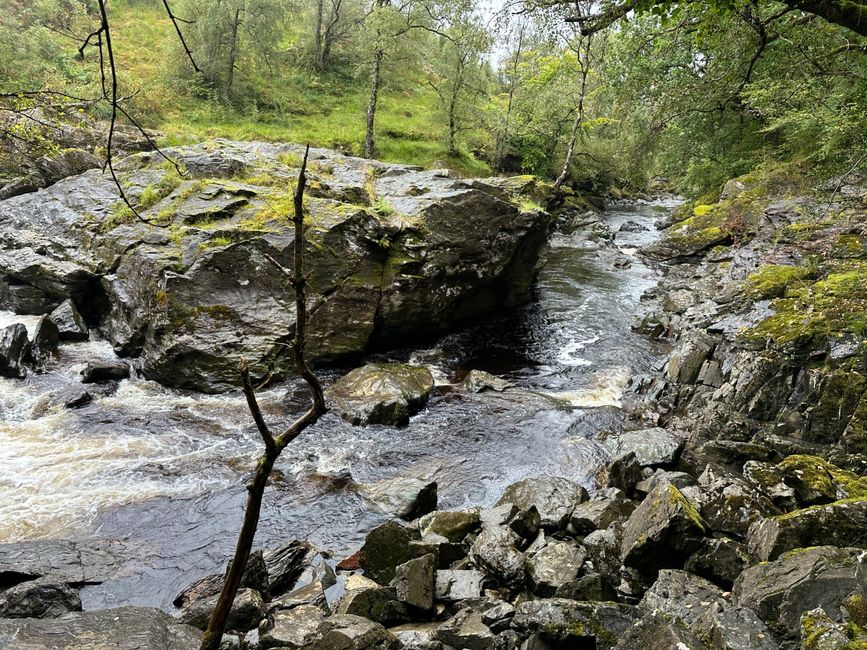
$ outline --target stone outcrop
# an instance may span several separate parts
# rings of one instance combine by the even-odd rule
[[[168,385],[217,393],[237,385],[237,361],[246,357],[255,376],[293,372],[289,347],[294,319],[293,295],[282,273],[269,260],[291,267],[292,231],[286,220],[302,148],[294,145],[217,141],[165,151],[189,173],[182,178],[153,152],[134,155],[115,164],[140,214],[156,226],[139,221],[120,201],[110,178],[97,169],[64,179],[43,190],[0,201],[0,307],[31,313],[47,313],[69,299],[88,322],[95,323],[120,355],[141,356],[144,375]],[[462,181],[445,172],[347,157],[326,149],[312,149],[306,203],[309,215],[307,259],[311,315],[308,355],[317,363],[356,358],[371,349],[434,335],[466,320],[526,301],[549,229],[548,215],[538,211],[523,212],[510,202],[509,190],[484,180]]]

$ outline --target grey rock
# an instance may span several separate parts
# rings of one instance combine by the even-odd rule
[[[396,569],[396,574],[391,584],[395,589],[397,599],[406,604],[426,611],[433,607],[435,590],[435,558],[433,554],[428,554],[400,565]]]
[[[99,583],[117,576],[122,572],[128,556],[131,552],[119,542],[110,541],[75,542],[64,540],[37,540],[35,541],[6,544],[0,544],[0,573],[7,584],[22,582],[40,577],[49,577],[54,580],[70,584]]]
[[[481,621],[494,632],[497,633],[509,628],[512,618],[514,617],[515,609],[513,605],[504,601],[499,601],[484,608],[481,612]]]
[[[596,649],[609,650],[615,646],[619,637],[627,631],[636,619],[637,615],[635,608],[627,605],[605,602],[582,602],[556,598],[521,603],[517,605],[512,626],[519,634],[526,635],[534,633],[539,634],[543,640],[560,644],[570,642],[574,644],[594,640]]]
[[[646,615],[654,611],[660,611],[674,619],[679,619],[685,622],[688,626],[693,627],[705,612],[714,605],[725,606],[726,602],[720,589],[704,579],[686,572],[677,570],[661,570],[653,585],[645,593],[639,605],[640,610]]]
[[[846,625],[833,620],[820,606],[801,615],[800,630],[801,649],[806,650],[849,650],[857,647],[858,640],[862,643],[866,640],[867,634],[862,629],[860,633],[847,629]],[[857,633],[858,639],[852,639]]]
[[[624,525],[620,559],[626,565],[648,574],[662,568],[676,568],[682,566],[685,561],[699,546],[708,529],[698,513],[679,490],[670,484],[665,484],[654,489],[636,509]]]
[[[61,341],[81,341],[89,339],[89,331],[86,322],[71,299],[67,299],[60,304],[55,310],[51,312],[51,320],[58,326],[59,337]]]
[[[765,496],[748,482],[738,477],[727,475],[708,466],[699,478],[699,486],[686,488],[682,491],[689,497],[693,497],[699,507],[700,514],[709,527],[715,531],[744,538],[750,526],[760,518],[780,514],[779,509]]]
[[[775,559],[782,553],[793,549],[814,546],[819,544],[867,548],[867,499],[840,501],[825,505],[814,506],[779,516],[766,518],[756,522],[750,527],[747,542],[749,554],[761,562]]]
[[[387,630],[398,639],[406,650],[442,650],[442,643],[436,639],[436,633],[441,623],[408,623],[396,627],[390,628]]]
[[[638,482],[635,486],[636,491],[646,495],[659,485],[663,483],[669,483],[682,490],[687,487],[696,483],[695,478],[686,472],[674,471],[668,471],[661,469],[657,469],[650,477]]]
[[[681,621],[658,611],[654,611],[646,614],[627,631],[614,646],[616,650],[630,650],[642,648],[652,648],[662,650],[702,650],[706,647],[700,638]]]
[[[392,625],[408,621],[409,617],[405,606],[397,600],[396,589],[392,587],[376,586],[347,590],[339,599],[336,605],[336,614],[359,616],[372,621],[386,625]]]
[[[713,352],[715,344],[711,338],[700,332],[695,332],[687,335],[679,342],[669,359],[666,371],[669,379],[682,384],[692,384],[696,382],[703,365]]]
[[[541,525],[541,516],[534,504],[524,509],[513,503],[503,503],[492,508],[481,511],[479,516],[483,527],[496,526],[507,526],[523,539],[530,539],[537,534]]]
[[[616,488],[609,488],[595,495],[588,501],[580,504],[575,507],[570,518],[570,526],[577,534],[582,535],[598,529],[605,529],[614,521],[624,520],[631,514],[635,507],[634,503],[626,497],[622,491]]]
[[[86,367],[82,370],[82,383],[97,383],[109,381],[116,381],[128,378],[130,374],[130,369],[128,364],[122,361],[112,362],[96,361],[92,361],[87,363]]]
[[[273,648],[288,648],[292,650],[297,650],[305,647],[315,640],[320,626],[324,618],[324,614],[320,608],[309,605],[302,605],[289,609],[277,609],[259,629],[259,649],[266,650]]]
[[[278,596],[293,588],[303,573],[309,566],[316,555],[315,549],[307,543],[295,540],[280,547],[265,552],[263,556],[268,576],[269,588],[272,596]]]
[[[433,376],[427,368],[394,363],[384,364],[371,364],[355,369],[337,381],[327,390],[326,395],[341,416],[354,425],[381,424],[400,426],[407,424],[410,416],[416,413],[424,407],[434,386]]]
[[[585,537],[582,543],[596,570],[601,574],[612,584],[617,584],[619,580],[619,573],[621,565],[620,555],[622,542],[622,526],[618,523],[614,523],[606,529],[594,531]]]
[[[600,468],[596,474],[596,481],[600,486],[614,488],[630,494],[642,478],[642,466],[638,461],[634,452],[630,452]]]
[[[480,526],[480,518],[478,512],[448,511],[434,511],[420,518],[419,523],[419,528],[423,536],[429,534],[441,535],[450,541],[455,543],[463,541],[467,534]]]
[[[260,593],[252,589],[246,588],[237,591],[227,622],[227,629],[247,631],[257,627],[261,620],[265,618],[265,605]],[[194,601],[181,612],[181,621],[202,630],[206,629],[211,615],[220,595],[215,595]]]
[[[434,510],[437,504],[437,483],[410,477],[400,477],[392,479],[386,479],[375,483],[362,486],[360,492],[380,510],[388,515],[406,520],[412,520]]]
[[[399,640],[381,625],[361,617],[350,615],[335,615],[324,619],[317,633],[317,638],[306,646],[304,650],[400,650],[400,644]]]
[[[435,577],[435,596],[437,600],[448,601],[457,601],[480,598],[482,592],[482,586],[486,577],[482,572],[474,570],[437,570]]]
[[[17,323],[0,329],[0,376],[10,378],[24,378],[27,373],[27,366],[30,354],[30,343],[26,328],[23,324]]]
[[[69,612],[81,611],[82,607],[81,600],[77,590],[64,583],[56,581],[50,578],[41,578],[37,580],[24,582],[0,592],[0,618],[57,618]]]
[[[698,549],[689,557],[684,566],[685,570],[702,577],[725,589],[731,589],[735,580],[750,564],[746,545],[729,538],[706,538]]]
[[[761,620],[752,609],[741,607],[722,607],[718,605],[713,605],[707,609],[693,627],[700,632],[704,639],[709,639],[711,650],[779,650],[780,646],[767,626]]]
[[[382,585],[388,585],[395,576],[396,567],[423,554],[424,549],[411,546],[410,541],[418,538],[418,533],[395,522],[391,521],[380,525],[368,534],[358,556],[360,567],[365,570],[365,575]]]
[[[587,554],[583,547],[574,543],[553,541],[546,544],[543,548],[536,552],[528,555],[526,562],[530,587],[535,594],[544,597],[554,596],[558,588],[576,579],[581,569]]]
[[[517,548],[521,540],[517,534],[509,528],[501,526],[491,526],[483,529],[471,546],[470,556],[473,561],[495,579],[509,586],[516,587],[523,584],[526,572],[524,554]]]
[[[437,631],[436,638],[446,646],[468,650],[495,650],[496,646],[495,635],[484,623],[480,612],[469,609],[463,609],[453,617],[441,625]]]
[[[574,509],[578,504],[588,500],[589,496],[586,490],[578,484],[563,478],[555,477],[537,477],[524,480],[511,485],[503,493],[496,505],[511,503],[515,504],[522,510],[526,510],[533,506],[538,510],[541,520],[541,525],[546,529],[559,530],[565,528]]]
[[[49,648],[110,648],[114,650],[142,650],[156,648],[163,650],[187,650],[198,647],[202,633],[189,626],[181,624],[162,611],[148,608],[125,607],[89,612],[73,612],[59,619],[0,619],[0,646],[7,650],[43,650]],[[85,640],[86,646],[80,644]]]
[[[606,438],[604,442],[615,460],[622,458],[631,452],[635,453],[636,459],[641,466],[669,465],[675,462],[683,445],[682,438],[662,428],[653,428],[627,432]]]
[[[865,567],[865,553],[863,549],[821,546],[792,551],[771,562],[755,565],[745,570],[735,582],[732,592],[732,600],[735,605],[751,608],[776,633],[782,636],[791,636],[797,633],[800,617],[803,612],[821,607],[835,619],[840,616],[842,603],[851,594],[867,595],[867,571]]]
[[[502,392],[510,388],[514,388],[515,385],[509,382],[484,371],[476,370],[470,370],[464,379],[462,385],[467,392],[480,393],[489,390],[497,392]]]
[[[59,355],[59,332],[57,327],[50,317],[43,315],[38,321],[34,329],[33,338],[31,343],[30,354],[31,359],[36,368],[42,370],[52,361],[56,360]]]
[[[566,598],[579,601],[616,601],[618,597],[616,590],[612,587],[610,581],[600,573],[591,573],[565,583],[559,586],[554,593],[555,598]]]

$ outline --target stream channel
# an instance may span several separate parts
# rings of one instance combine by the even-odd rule
[[[590,243],[585,236],[555,234],[537,283],[535,301],[519,309],[482,321],[424,347],[378,355],[372,360],[400,360],[429,366],[438,386],[427,407],[405,428],[351,426],[330,412],[284,452],[266,497],[256,547],[271,548],[294,538],[306,539],[340,557],[357,547],[368,530],[388,517],[364,498],[360,485],[407,475],[437,481],[441,510],[490,505],[510,482],[545,473],[570,478],[588,486],[607,453],[594,438],[601,431],[622,429],[627,418],[620,408],[630,377],[657,368],[665,351],[630,330],[643,292],[657,281],[656,273],[635,256],[636,249],[660,236],[654,225],[677,204],[671,201],[613,206],[603,216],[615,235],[613,247]],[[115,358],[106,341],[62,344],[60,361],[52,371],[20,380],[0,379],[0,543],[39,539],[116,540],[125,561],[117,578],[82,590],[85,610],[136,604],[170,609],[173,595],[200,576],[222,570],[234,545],[245,499],[244,483],[262,446],[240,393],[213,396],[172,390],[138,377],[123,381],[115,392],[78,409],[65,409],[55,396],[79,387],[78,373],[90,358]],[[299,381],[264,390],[259,398],[269,422],[285,421],[304,407],[306,392]],[[454,385],[471,369],[485,370],[508,380],[524,390],[471,394]],[[0,326],[20,321],[32,328],[37,318],[0,312]],[[628,220],[647,228],[639,232],[618,232]],[[323,377],[327,385],[341,374],[334,370]],[[632,262],[625,269],[614,264],[625,256]]]

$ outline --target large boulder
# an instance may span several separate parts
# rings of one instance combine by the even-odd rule
[[[527,557],[527,573],[530,586],[534,593],[543,597],[554,596],[558,589],[576,579],[587,555],[586,551],[579,545],[563,541],[552,541]]]
[[[265,616],[265,605],[260,593],[252,589],[246,588],[238,591],[233,602],[227,621],[228,629],[247,631],[256,628]],[[194,601],[181,612],[181,619],[184,623],[203,630],[207,628],[212,613],[217,603],[219,594]]]
[[[217,393],[238,385],[237,361],[247,359],[254,377],[294,373],[290,343],[295,316],[293,290],[271,259],[291,269],[294,232],[285,218],[303,149],[296,145],[219,140],[165,151],[190,173],[181,178],[153,151],[116,161],[115,169],[140,213],[157,224],[140,223],[120,201],[113,180],[98,168],[64,179],[39,192],[0,200],[0,285],[28,295],[13,306],[28,304],[47,313],[71,297],[91,323],[102,318],[101,330],[120,354],[141,356],[144,375],[168,385]],[[438,334],[458,324],[528,300],[551,220],[543,211],[521,212],[494,180],[462,181],[445,172],[354,158],[324,149],[311,151],[306,201],[308,290],[312,307],[307,350],[314,363],[354,359],[372,350]]]
[[[663,484],[653,490],[635,510],[624,525],[621,549],[621,559],[625,565],[651,575],[660,568],[680,568],[691,553],[698,549],[709,530],[696,509],[677,488],[670,484]]]
[[[496,580],[512,587],[518,587],[522,585],[526,575],[524,555],[518,548],[522,540],[514,531],[505,526],[490,526],[484,528],[473,543],[471,548],[470,555],[474,562]]]
[[[365,575],[382,585],[387,585],[395,578],[397,566],[425,554],[423,548],[413,546],[410,541],[418,538],[418,532],[405,527],[396,522],[390,521],[382,524],[368,533],[364,543],[358,554],[358,560],[361,568],[365,570]]]
[[[533,507],[538,511],[542,526],[548,529],[558,530],[565,528],[574,509],[577,505],[588,500],[589,495],[583,487],[565,478],[545,476],[526,479],[510,485],[498,500],[497,505],[512,503],[522,510],[527,510]]]
[[[794,549],[815,546],[819,544],[867,548],[867,499],[863,499],[844,500],[825,505],[813,506],[782,515],[763,519],[754,523],[750,528],[747,540],[749,553],[760,562],[776,559],[781,553]]]
[[[380,424],[400,426],[408,424],[409,417],[424,407],[434,386],[434,379],[428,368],[394,363],[376,363],[354,369],[331,386],[326,394],[338,414],[353,425]]]
[[[188,650],[200,646],[201,632],[189,626],[181,624],[167,614],[157,609],[129,607],[89,612],[70,613],[60,619],[0,619],[0,646],[6,650],[31,650],[53,648],[94,648],[110,648],[114,650],[139,650],[155,648],[162,650]]]
[[[867,571],[865,565],[865,551],[861,549],[821,546],[791,551],[774,561],[753,566],[744,571],[735,582],[732,592],[732,599],[735,604],[753,609],[771,629],[783,636],[792,636],[797,633],[802,613],[820,606],[832,617],[837,618],[846,599],[854,595],[863,599],[867,596]]]
[[[537,633],[544,640],[558,647],[582,647],[589,642],[596,644],[589,646],[602,650],[609,650],[617,644],[618,640],[630,627],[636,619],[637,612],[634,607],[611,602],[583,602],[557,598],[523,602],[516,606],[512,627],[521,634]]]
[[[621,459],[633,451],[639,464],[643,466],[666,465],[671,464],[676,460],[684,443],[682,438],[660,427],[631,431],[608,437],[604,440],[604,444],[610,451],[613,459]]]

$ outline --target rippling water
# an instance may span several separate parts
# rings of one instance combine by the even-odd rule
[[[509,482],[546,472],[587,483],[605,454],[593,439],[597,432],[622,426],[621,398],[630,376],[656,365],[660,354],[630,329],[640,294],[655,282],[654,273],[634,257],[634,249],[657,236],[652,223],[673,207],[668,203],[616,208],[605,215],[614,232],[629,219],[650,227],[650,231],[617,234],[618,251],[590,246],[582,238],[558,235],[553,240],[531,304],[438,340],[427,347],[396,351],[376,358],[408,360],[431,367],[439,386],[428,407],[405,428],[352,427],[330,413],[286,451],[277,465],[279,475],[268,493],[257,543],[267,547],[295,537],[308,538],[339,554],[351,549],[384,516],[362,498],[358,485],[405,475],[438,480],[441,506],[458,508],[491,503]],[[57,371],[20,381],[0,379],[0,542],[52,537],[125,539],[131,550],[124,577],[84,590],[86,608],[128,604],[168,606],[173,595],[189,581],[223,566],[233,546],[245,497],[244,482],[261,446],[241,395],[208,396],[167,389],[139,378],[122,382],[117,391],[77,410],[64,409],[58,396],[80,388],[77,376],[87,359],[114,357],[108,344],[99,341],[64,345]],[[449,387],[472,369],[484,369],[527,389],[525,393],[469,395]],[[294,382],[262,393],[263,410],[272,422],[285,420],[304,407],[304,387]],[[32,327],[36,318],[0,314],[0,326],[17,321]],[[613,266],[624,255],[632,258],[628,269]]]

